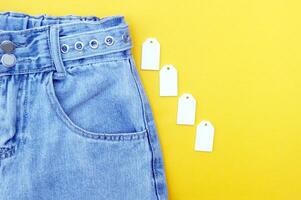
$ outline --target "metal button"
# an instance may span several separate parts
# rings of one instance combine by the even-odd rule
[[[1,42],[0,47],[5,53],[10,53],[14,51],[16,46],[15,45],[14,43],[8,40],[4,40],[6,41]]]
[[[3,54],[1,59],[1,63],[2,61],[3,66],[7,67],[11,67],[15,65],[16,63],[16,58],[14,54]]]
[[[111,36],[107,36],[105,39],[105,44],[109,46],[113,45],[114,41],[114,38]]]

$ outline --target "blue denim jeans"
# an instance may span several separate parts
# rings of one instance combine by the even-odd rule
[[[167,190],[160,146],[150,105],[141,83],[131,52],[132,43],[127,24],[122,16],[104,18],[72,16],[53,17],[49,16],[32,16],[20,13],[5,12],[0,14],[0,118],[0,200],[167,200]]]

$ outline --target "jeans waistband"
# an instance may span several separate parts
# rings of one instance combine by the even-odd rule
[[[67,16],[55,17],[46,15],[32,16],[20,13],[8,12],[0,13],[0,43],[4,41],[9,41],[13,43],[15,47],[14,51],[8,53],[13,55],[16,59],[14,66],[10,67],[5,66],[1,60],[0,65],[0,75],[7,75],[33,73],[42,72],[48,70],[56,70],[58,75],[64,75],[65,71],[64,66],[64,62],[75,60],[84,59],[95,56],[125,51],[131,49],[132,43],[129,34],[128,26],[125,21],[123,16],[117,16],[101,18],[90,16],[84,17],[71,15]],[[7,53],[4,49],[0,49],[0,58]]]

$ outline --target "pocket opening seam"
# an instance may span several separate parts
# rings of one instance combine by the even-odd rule
[[[72,122],[64,111],[59,102],[54,92],[54,86],[51,82],[53,78],[53,73],[52,73],[49,78],[46,84],[46,92],[51,105],[59,119],[61,119],[64,124],[73,132],[83,137],[98,140],[120,141],[126,141],[144,139],[148,130],[145,129],[141,131],[134,132],[114,133],[98,133],[85,130]]]

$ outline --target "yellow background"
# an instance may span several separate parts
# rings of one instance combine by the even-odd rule
[[[36,14],[63,15],[67,14],[104,16],[120,14],[125,15],[130,27],[135,46],[133,52],[147,93],[153,109],[162,145],[167,176],[169,195],[171,200],[284,200],[301,200],[301,156],[301,125],[300,121],[301,109],[301,2],[297,0],[150,0],[68,0],[50,0],[46,1],[22,0],[0,0],[0,11],[15,11]],[[194,143],[196,126],[176,126],[177,97],[159,97],[159,73],[155,71],[140,71],[141,44],[148,37],[157,37],[161,44],[161,64],[175,64],[179,73],[179,93],[190,92],[197,98],[197,122],[206,119],[211,121],[216,129],[213,153],[194,152]]]

